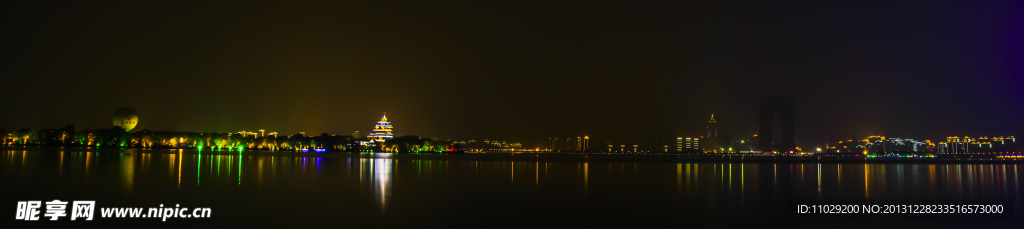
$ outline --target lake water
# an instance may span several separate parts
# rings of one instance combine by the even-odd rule
[[[114,219],[98,218],[91,223],[172,226],[272,226],[335,225],[343,227],[485,227],[538,226],[543,227],[618,226],[729,227],[752,226],[833,227],[879,226],[886,227],[924,226],[939,227],[988,225],[1023,226],[1020,210],[1010,220],[787,220],[785,213],[793,210],[785,204],[792,199],[1010,199],[1019,207],[1024,183],[1024,164],[881,163],[806,163],[734,160],[704,163],[673,156],[644,156],[521,154],[404,155],[361,153],[308,153],[239,151],[9,147],[0,149],[0,176],[6,205],[26,200],[97,200],[97,207],[156,207],[161,204],[212,208],[212,219]],[[18,222],[27,225],[41,225],[53,222]],[[74,226],[85,222],[63,222]]]

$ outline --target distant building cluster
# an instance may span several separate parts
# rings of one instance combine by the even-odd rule
[[[376,125],[368,140],[359,139],[357,131],[351,136],[337,135],[324,133],[314,136],[307,136],[305,132],[292,135],[279,136],[277,132],[267,132],[266,130],[250,131],[245,130],[232,133],[213,133],[137,130],[138,116],[131,108],[121,108],[114,114],[113,127],[93,130],[77,131],[74,125],[69,125],[64,128],[35,131],[24,129],[12,132],[0,130],[3,145],[31,145],[136,148],[184,148],[230,150],[255,150],[318,152],[335,151],[354,151],[408,153],[433,152],[449,152],[458,150],[457,146],[446,141],[408,136],[394,137],[390,123],[385,116]],[[516,143],[511,146],[521,147],[521,144]]]
[[[777,144],[763,134],[770,131],[770,126],[766,129],[764,121],[773,119],[766,114],[774,109],[791,110],[787,101],[769,101],[768,106],[763,107],[761,135],[754,135],[748,138],[736,138],[726,135],[720,137],[714,113],[710,115],[704,133],[696,136],[680,136],[673,139],[652,139],[643,145],[633,143],[627,144],[607,142],[600,142],[594,147],[589,136],[564,137],[548,138],[550,148],[523,149],[523,143],[497,140],[442,141],[409,135],[396,137],[391,124],[385,114],[374,126],[373,130],[364,138],[357,130],[350,137],[324,133],[318,136],[307,136],[304,131],[293,135],[278,136],[278,132],[256,131],[240,131],[232,133],[209,133],[137,130],[138,116],[131,108],[121,108],[114,114],[113,127],[104,129],[77,131],[74,125],[68,125],[64,128],[33,131],[26,129],[11,132],[0,130],[1,145],[43,145],[134,148],[182,148],[244,150],[250,149],[304,151],[350,151],[406,153],[468,151],[499,151],[518,152],[537,151],[570,152],[605,151],[609,153],[673,153],[696,154],[759,154],[763,153],[832,154],[872,157],[935,157],[939,156],[968,157],[974,156],[1020,158],[1024,147],[1017,144],[1014,136],[947,137],[943,142],[875,135],[859,139],[831,141],[810,151],[805,151],[786,139],[791,137],[792,126],[782,125],[784,142]],[[791,122],[791,117],[783,115],[784,122]]]
[[[930,140],[918,140],[906,138],[897,138],[882,136],[868,136],[867,138],[856,140],[846,140],[827,143],[823,152],[819,149],[820,153],[858,154],[867,156],[892,155],[907,155],[931,157],[942,156],[1001,155],[1015,155],[1024,150],[1021,145],[1015,144],[1015,136],[1003,136],[993,137],[983,136],[975,138],[966,136],[962,137],[956,136],[948,137],[942,142],[934,142]]]
[[[873,152],[934,152],[936,144],[928,140],[918,140],[906,138],[888,138],[885,136],[868,136],[867,138],[856,140],[844,140],[836,142],[833,144],[826,144],[826,152],[845,153],[860,153],[865,154]]]
[[[653,151],[654,150],[648,149],[643,149],[638,145],[608,145],[608,152],[617,153],[644,153]]]
[[[680,152],[687,151],[701,151],[701,146],[700,142],[703,137],[677,137],[677,144],[676,151]]]
[[[946,141],[938,143],[938,148],[937,153],[944,154],[963,154],[978,153],[1001,152],[1008,152],[1021,151],[1020,147],[1015,142],[1015,136],[1005,136],[991,137],[983,136],[976,138],[965,136],[963,137],[953,136],[951,137],[947,137]]]
[[[490,140],[486,139],[480,142],[472,139],[467,141],[455,141],[451,143],[458,145],[461,150],[474,151],[498,150],[507,151],[515,151],[523,147],[522,143],[518,142],[510,142],[494,140]]]
[[[590,136],[585,136],[581,137],[577,136],[578,137],[556,138],[549,138],[551,145],[551,150],[556,151],[586,151],[590,150]]]
[[[673,139],[648,139],[642,144],[636,144],[634,143],[626,144],[606,142],[607,148],[601,149],[613,153],[680,153],[684,154],[725,153],[738,153],[743,152],[748,153],[752,152],[751,142],[747,139],[736,139],[730,136],[720,136],[717,121],[712,113],[711,114],[704,129],[701,134],[685,136],[677,136]],[[693,131],[685,131],[690,133],[699,132]]]
[[[674,152],[683,153],[739,153],[743,152],[748,153],[752,153],[753,149],[752,145],[747,145],[753,143],[747,140],[736,140],[731,137],[725,136],[719,136],[717,121],[712,113],[707,123],[704,135],[692,136],[684,136],[676,137],[675,147]],[[665,152],[672,152],[666,146]]]

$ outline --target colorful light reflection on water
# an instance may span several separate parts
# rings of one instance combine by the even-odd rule
[[[318,217],[346,219],[369,224],[379,224],[381,219],[472,217],[480,219],[500,219],[502,214],[546,214],[585,219],[592,215],[684,215],[693,220],[730,218],[725,212],[763,214],[777,202],[792,198],[855,199],[1022,199],[1021,183],[1024,178],[1024,164],[938,164],[792,163],[735,162],[729,163],[695,163],[675,160],[619,159],[597,156],[582,157],[559,155],[403,155],[364,153],[346,154],[315,154],[322,157],[311,157],[307,154],[284,154],[211,150],[124,150],[100,151],[76,148],[50,149],[2,149],[2,176],[5,187],[21,187],[6,198],[27,198],[50,199],[66,196],[93,198],[117,206],[139,206],[139,202],[180,202],[202,203],[220,207],[227,216],[270,216],[262,206],[271,206],[279,217],[318,221]]]

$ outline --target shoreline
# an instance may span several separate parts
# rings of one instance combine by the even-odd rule
[[[208,149],[202,150],[193,148],[189,149],[82,147],[46,146],[0,146],[0,150],[31,151],[71,151],[105,153],[127,153],[124,151],[144,153],[173,154],[177,153],[196,154],[262,156],[280,156],[326,158],[380,158],[404,160],[471,160],[494,161],[533,162],[543,161],[548,162],[606,162],[610,163],[643,162],[666,163],[760,163],[764,164],[779,163],[813,163],[876,164],[1024,164],[1024,159],[1016,158],[1001,158],[987,157],[969,158],[949,157],[927,158],[873,158],[846,156],[760,156],[734,155],[702,155],[670,154],[617,154],[580,152],[576,153],[450,153],[395,153],[373,152],[305,152],[289,151]]]

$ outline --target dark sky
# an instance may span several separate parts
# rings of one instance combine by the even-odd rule
[[[368,132],[385,111],[399,135],[461,139],[497,139],[537,145],[546,137],[587,136],[616,144],[649,144],[649,140],[701,135],[711,112],[720,123],[720,135],[747,136],[757,133],[758,101],[763,96],[790,96],[795,101],[798,144],[807,148],[826,140],[852,139],[870,135],[938,140],[951,135],[1023,135],[1024,125],[1024,8],[1021,3],[990,1],[877,1],[777,3],[773,1],[647,2],[640,1],[567,3],[503,1],[383,3],[315,2],[254,3],[188,2],[131,2],[124,4],[102,4],[90,1],[52,2],[29,1],[4,5],[0,127],[4,130],[58,128],[71,123],[82,129],[111,127],[111,114],[120,107],[133,107],[140,115],[139,129],[218,132],[264,129],[284,133],[305,131],[309,134]]]

